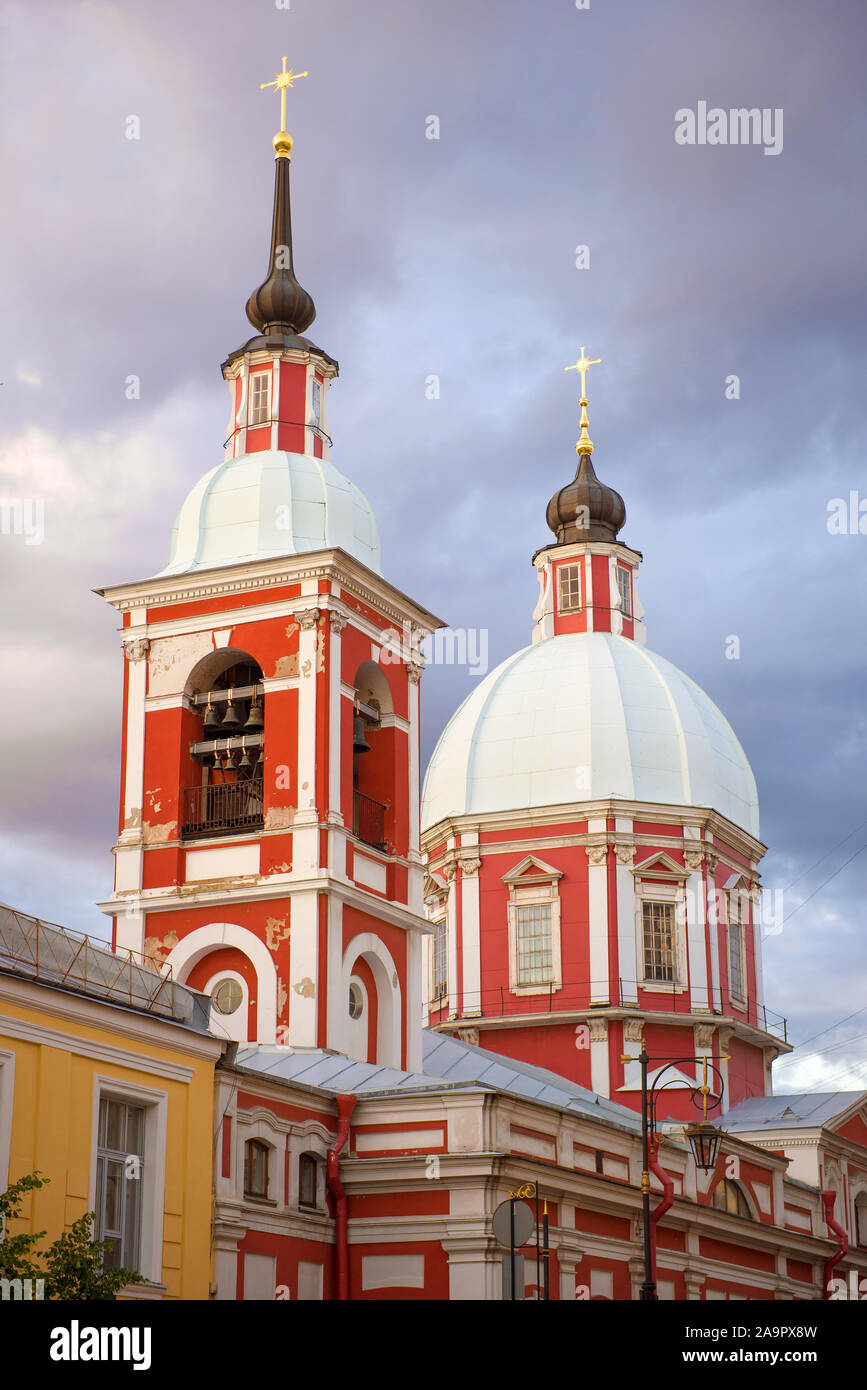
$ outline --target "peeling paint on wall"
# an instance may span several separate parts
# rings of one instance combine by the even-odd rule
[[[265,824],[267,829],[284,828],[293,825],[295,817],[295,806],[279,807],[275,806],[270,808],[266,811]]]
[[[142,822],[142,811],[140,807],[133,807],[125,818],[124,823],[124,829],[140,829]]]
[[[266,921],[265,933],[267,946],[273,952],[279,944],[290,937],[290,928],[285,919],[276,919],[270,916]]]
[[[283,981],[278,974],[277,981],[277,1009],[278,1017],[284,1016],[288,996],[288,992]]]
[[[173,836],[178,824],[177,819],[166,823],[153,825],[146,821],[143,824],[143,839],[146,844],[162,843],[169,841]]]
[[[148,937],[144,944],[143,954],[146,960],[151,961],[156,968],[160,967],[168,955],[179,943],[179,939],[175,931],[169,931],[162,937]]]
[[[297,677],[299,673],[299,664],[298,653],[281,657],[276,661],[273,676],[274,678],[287,677]]]
[[[324,627],[320,626],[317,632],[317,672],[322,673],[325,668],[325,631]]]
[[[301,981],[297,982],[293,987],[296,993],[305,998],[314,998],[316,993],[314,981],[309,977],[304,977]]]

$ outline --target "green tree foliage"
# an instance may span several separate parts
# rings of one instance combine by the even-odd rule
[[[21,1178],[0,1195],[0,1279],[45,1279],[45,1298],[56,1300],[114,1300],[119,1290],[126,1285],[147,1282],[140,1273],[122,1268],[103,1268],[104,1256],[111,1243],[92,1239],[94,1213],[86,1213],[42,1253],[36,1248],[47,1232],[9,1235],[9,1222],[19,1218],[26,1193],[44,1187],[51,1180],[35,1172]]]

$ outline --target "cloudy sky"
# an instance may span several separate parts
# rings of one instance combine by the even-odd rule
[[[583,341],[604,362],[592,371],[591,422],[597,471],[626,497],[625,541],[640,550],[649,645],[688,671],[726,712],[751,759],[760,789],[766,891],[783,891],[783,924],[764,940],[767,1006],[788,1016],[797,1059],[779,1066],[778,1089],[867,1087],[867,936],[863,906],[867,852],[864,584],[867,519],[863,172],[867,125],[863,72],[867,19],[862,0],[656,0],[543,0],[183,0],[44,0],[0,5],[3,200],[0,500],[35,504],[28,539],[9,508],[0,511],[3,712],[0,900],[81,930],[106,930],[94,901],[110,893],[118,782],[122,664],[114,613],[91,589],[162,569],[174,512],[193,481],[220,460],[228,402],[218,364],[249,335],[243,303],[266,269],[278,100],[258,89],[286,55],[310,75],[289,95],[296,267],[319,312],[309,335],[341,363],[330,407],[335,463],[366,491],[378,513],[386,575],[456,628],[485,630],[491,667],[528,641],[536,586],[529,556],[546,540],[545,503],[574,472],[575,382],[562,371]],[[678,144],[675,112],[699,106],[775,111],[773,144]],[[425,752],[475,679],[465,667],[435,666],[423,681]],[[846,499],[845,535],[829,531],[829,503]],[[440,377],[440,399],[426,399],[425,380]],[[141,378],[140,399],[124,395],[130,374]]]

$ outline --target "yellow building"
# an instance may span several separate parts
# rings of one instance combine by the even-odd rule
[[[45,1230],[48,1244],[88,1210],[96,1213],[95,1235],[112,1243],[106,1262],[138,1270],[149,1283],[129,1288],[132,1298],[207,1299],[212,1276],[211,1244],[214,1068],[226,1045],[208,1032],[208,999],[133,960],[130,953],[115,954],[90,939],[0,906],[0,1192],[23,1175],[38,1169],[51,1183],[28,1195],[22,1216],[10,1232]]]

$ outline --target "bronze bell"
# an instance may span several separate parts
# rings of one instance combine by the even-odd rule
[[[264,725],[264,719],[263,712],[258,693],[254,690],[253,698],[249,714],[244,727],[253,731],[259,731],[263,729]]]
[[[222,721],[221,728],[226,729],[235,729],[240,728],[242,722],[238,712],[237,706],[233,701],[231,688],[230,687],[228,702],[225,714]]]
[[[357,713],[354,718],[353,731],[353,754],[359,754],[370,751],[370,746],[366,739],[364,719]]]
[[[241,768],[249,768],[253,765],[249,754],[246,749],[245,743],[242,740],[242,756],[238,765]]]
[[[204,728],[207,730],[214,730],[220,726],[220,719],[211,702],[209,693],[207,705],[204,716]]]

